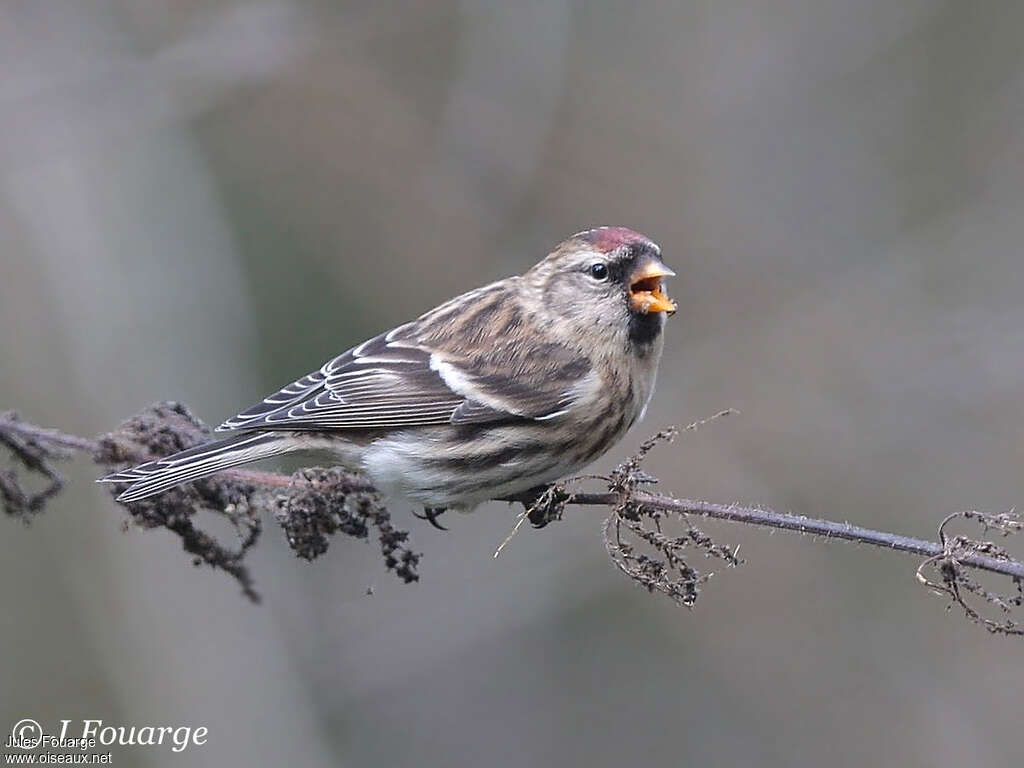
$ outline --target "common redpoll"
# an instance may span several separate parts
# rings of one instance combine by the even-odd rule
[[[129,503],[237,465],[296,451],[329,451],[342,465],[362,472],[381,491],[424,505],[428,510],[469,509],[487,500],[517,497],[576,471],[606,452],[645,412],[653,392],[666,319],[677,307],[663,292],[662,279],[675,274],[663,264],[658,245],[627,228],[602,227],[573,235],[527,272],[457,296],[416,319],[354,347],[218,427],[236,434],[104,477],[100,482],[131,484],[117,499]]]

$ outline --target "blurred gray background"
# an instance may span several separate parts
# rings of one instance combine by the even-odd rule
[[[1024,3],[827,0],[605,3],[474,0],[350,3],[303,0],[6,0],[0,21],[0,408],[79,434],[99,434],[153,401],[178,398],[215,423],[354,344],[470,287],[524,270],[567,234],[599,224],[630,225],[657,240],[679,275],[659,389],[646,423],[595,466],[606,471],[661,425],[687,423],[729,406],[743,411],[656,452],[648,466],[677,495],[754,503],[927,537],[948,512],[1024,504],[1024,261]],[[562,523],[521,533],[496,561],[491,554],[513,525],[516,510],[498,503],[449,520],[447,535],[394,510],[424,556],[421,583],[405,587],[383,569],[374,546],[341,538],[313,565],[295,559],[272,522],[251,563],[266,602],[253,607],[225,575],[193,567],[170,534],[119,530],[124,516],[78,461],[70,489],[28,528],[0,519],[0,734],[21,717],[209,727],[209,744],[180,756],[159,748],[116,749],[114,765],[507,766],[539,765],[1020,766],[1024,645],[970,625],[913,582],[913,557],[718,524],[705,526],[749,561],[742,569],[718,572],[692,612],[638,590],[611,566],[600,541],[600,510],[573,508]]]

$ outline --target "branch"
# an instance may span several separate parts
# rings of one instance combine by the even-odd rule
[[[149,499],[123,505],[133,522],[144,529],[162,527],[177,535],[197,566],[204,563],[233,575],[249,600],[260,601],[244,559],[263,533],[260,512],[272,512],[296,555],[311,560],[326,552],[329,537],[338,532],[364,540],[375,530],[386,566],[406,582],[418,580],[416,569],[420,557],[406,546],[408,533],[395,529],[374,488],[360,476],[339,470],[309,469],[292,476],[234,468]],[[179,403],[159,403],[125,422],[115,431],[91,440],[22,422],[13,412],[0,414],[0,441],[23,467],[47,480],[47,486],[34,494],[22,488],[14,469],[0,472],[0,493],[6,514],[28,523],[64,485],[64,479],[56,470],[52,461],[68,459],[76,452],[86,453],[107,473],[183,450],[212,438],[211,431]],[[202,510],[227,518],[238,533],[238,546],[228,547],[196,525],[196,516]],[[115,496],[117,487],[109,486]]]
[[[611,510],[604,527],[606,547],[617,567],[648,590],[661,592],[682,605],[692,606],[708,577],[688,563],[684,551],[691,549],[735,567],[741,563],[733,549],[718,544],[688,521],[691,516],[729,521],[869,545],[925,557],[917,569],[917,580],[961,607],[967,617],[994,632],[1024,635],[1024,627],[1008,615],[1024,606],[1024,564],[994,543],[947,535],[946,528],[956,518],[973,521],[1004,536],[1024,530],[1024,521],[1013,511],[991,516],[976,511],[953,514],[940,524],[937,542],[842,523],[777,512],[770,509],[681,499],[643,489],[658,481],[641,470],[641,463],[657,443],[675,438],[674,428],[655,435],[638,452],[603,479],[607,492],[568,491],[575,479],[514,499],[525,506],[514,531],[527,519],[537,528],[561,517],[566,505],[606,507]],[[204,562],[232,574],[252,600],[259,599],[242,559],[260,536],[261,524],[256,512],[271,510],[297,555],[311,560],[326,552],[330,535],[339,532],[365,540],[375,528],[387,567],[406,582],[418,580],[419,555],[408,548],[408,533],[395,529],[373,486],[360,476],[343,470],[313,468],[289,476],[235,468],[152,499],[125,505],[132,519],[144,527],[165,527],[177,534],[198,565]],[[12,413],[0,414],[0,440],[24,468],[48,480],[48,485],[33,495],[22,488],[13,469],[0,474],[0,490],[7,515],[27,521],[63,488],[63,479],[51,463],[82,451],[108,471],[187,448],[209,438],[209,429],[177,403],[161,403],[126,422],[116,431],[92,440],[22,422]],[[237,527],[241,543],[237,549],[227,549],[191,522],[198,508],[227,516]],[[988,590],[969,576],[969,568],[1010,578],[1015,588],[1011,596]],[[1000,621],[987,618],[967,602],[969,595],[991,604],[1004,615]],[[675,536],[666,530],[670,521],[683,526]],[[937,581],[926,576],[931,570],[938,574]]]
[[[726,505],[709,502],[675,498],[670,496],[634,490],[630,497],[632,502],[643,507],[685,515],[692,515],[824,537],[828,539],[837,539],[930,557],[942,556],[945,550],[942,543],[905,536],[842,523],[777,512],[767,508]],[[961,560],[962,565],[1024,580],[1024,564],[1011,559],[1000,559],[976,554],[964,556]],[[573,493],[569,503],[577,505],[613,507],[621,503],[621,497],[613,492],[603,493]]]

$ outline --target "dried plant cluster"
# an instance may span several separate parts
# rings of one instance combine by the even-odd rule
[[[311,561],[327,551],[330,536],[339,532],[358,539],[368,539],[371,530],[376,530],[385,566],[407,583],[419,580],[417,568],[421,556],[407,547],[408,533],[394,528],[387,509],[381,505],[376,494],[363,488],[349,473],[336,469],[311,468],[294,473],[288,492],[275,496],[275,518],[285,532],[289,544],[298,556]]]
[[[993,542],[976,540],[964,535],[948,535],[946,528],[957,519],[973,521],[980,525],[984,534],[993,532],[1004,538],[1024,531],[1024,517],[1014,510],[994,515],[973,511],[965,511],[949,515],[939,526],[939,538],[943,548],[942,553],[929,558],[920,565],[917,571],[918,580],[932,590],[951,599],[950,607],[954,604],[960,607],[968,619],[983,626],[991,632],[1001,634],[1024,635],[1024,625],[1012,615],[1024,606],[1024,579],[1017,575],[1010,577],[1015,590],[1011,593],[998,592],[983,586],[963,564],[964,559],[972,555],[981,555],[1005,562],[1014,561],[1007,549]],[[980,602],[994,607],[998,613],[998,619],[984,616],[971,602]]]
[[[603,529],[606,548],[615,565],[638,585],[692,608],[709,576],[693,564],[708,558],[732,567],[741,564],[734,549],[717,542],[693,523],[694,518],[712,518],[797,532],[835,540],[864,543],[926,557],[917,570],[917,580],[961,608],[968,618],[999,634],[1024,635],[1024,624],[1014,616],[1024,610],[1024,565],[1000,544],[947,533],[948,525],[958,519],[980,523],[984,534],[995,533],[1004,538],[1024,530],[1024,519],[1014,511],[993,515],[971,511],[948,516],[939,527],[938,541],[922,540],[835,522],[780,513],[767,509],[685,500],[648,491],[658,480],[642,470],[644,460],[658,444],[671,441],[679,432],[673,428],[656,434],[608,476],[585,478],[603,482],[607,490],[596,492],[569,491],[584,478],[572,479],[520,500],[525,508],[513,532],[527,520],[537,529],[561,518],[567,505],[600,506],[610,510]],[[165,528],[178,537],[196,565],[206,564],[234,576],[249,599],[260,599],[244,560],[262,535],[262,514],[271,512],[296,555],[310,561],[325,553],[334,534],[378,541],[385,566],[405,582],[417,581],[420,555],[411,549],[408,532],[397,529],[374,488],[359,475],[339,469],[311,468],[290,475],[234,469],[142,501],[124,504],[130,522],[146,529]],[[56,464],[83,452],[107,472],[182,450],[209,439],[211,430],[179,403],[157,403],[99,439],[84,438],[26,423],[11,412],[0,414],[0,443],[10,452],[10,466],[0,470],[0,496],[6,516],[29,523],[65,486]],[[226,518],[237,533],[237,544],[228,547],[198,524],[204,514]],[[986,572],[1011,579],[1012,590],[1001,592],[983,585],[975,574]],[[997,619],[985,616],[979,606],[997,611]],[[39,488],[30,491],[19,469]],[[691,431],[707,421],[688,426]]]
[[[375,491],[356,475],[334,469],[307,469],[289,478],[274,474],[234,470],[182,486],[152,498],[123,505],[129,514],[129,521],[145,529],[165,528],[180,538],[183,547],[197,565],[206,564],[232,575],[250,600],[260,600],[244,558],[262,535],[262,513],[271,511],[295,554],[309,561],[327,552],[330,535],[339,533],[365,540],[376,531],[386,567],[406,582],[418,580],[417,567],[420,556],[407,547],[408,533],[394,528],[388,510],[381,505]],[[211,430],[180,403],[166,402],[154,405],[124,423],[116,430],[92,441],[24,424],[13,414],[0,415],[0,441],[10,449],[16,462],[49,483],[41,492],[26,492],[13,467],[0,475],[5,513],[28,522],[64,485],[52,462],[69,458],[75,451],[84,451],[107,472],[183,450],[211,438]],[[238,533],[238,544],[229,547],[198,525],[204,512],[226,518]]]
[[[729,566],[738,566],[741,562],[731,548],[717,543],[693,524],[686,514],[641,503],[635,500],[633,491],[640,487],[658,483],[657,479],[642,471],[641,464],[651,450],[660,442],[672,442],[679,432],[672,428],[658,433],[643,443],[635,455],[617,467],[608,479],[610,490],[622,497],[604,523],[604,542],[609,555],[620,570],[649,591],[662,593],[680,605],[690,607],[695,604],[701,587],[712,574],[704,574],[687,560],[686,555],[691,552],[701,553],[706,557],[719,559]],[[675,534],[670,533],[670,527],[680,528]]]

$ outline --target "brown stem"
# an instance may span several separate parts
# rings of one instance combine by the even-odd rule
[[[854,542],[929,557],[937,557],[946,554],[943,543],[914,538],[843,523],[777,512],[770,509],[721,504],[683,499],[631,489],[628,498],[630,502],[649,508],[821,536],[827,538]],[[28,439],[73,451],[81,451],[96,454],[100,447],[97,441],[30,424],[16,419],[12,413],[0,414],[0,432],[14,433]],[[980,554],[966,553],[956,559],[961,565],[1005,575],[1024,582],[1024,563],[1009,558],[1001,559]],[[267,488],[287,488],[295,482],[293,477],[270,472],[235,469],[224,472],[239,480]],[[566,503],[585,506],[617,507],[625,500],[620,492],[586,493],[572,493]],[[368,482],[362,490],[373,493],[373,487]]]
[[[55,429],[42,427],[15,419],[10,412],[0,413],[0,432],[14,433],[33,440],[40,441],[65,449],[95,454],[101,449],[97,440],[64,433]],[[292,478],[278,473],[243,469],[228,469],[221,473],[242,482],[269,488],[288,488],[292,482]],[[368,482],[364,487],[353,486],[353,490],[371,492],[375,490]]]
[[[777,512],[770,509],[727,505],[683,499],[640,491],[631,491],[629,497],[631,502],[650,508],[802,533],[865,544],[887,549],[932,557],[944,555],[944,546],[938,542],[919,539],[853,525]],[[1024,563],[1010,559],[1004,560],[974,554],[958,557],[959,562],[963,565],[1024,580]],[[574,493],[567,504],[613,507],[623,502],[620,494],[610,493]]]

